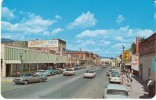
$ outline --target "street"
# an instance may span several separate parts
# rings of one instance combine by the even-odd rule
[[[53,98],[53,99],[57,98],[61,99],[62,98],[72,99],[73,98],[81,98],[98,99],[103,98],[104,88],[108,83],[108,76],[107,78],[106,73],[111,67],[111,65],[107,65],[107,68],[95,67],[88,67],[84,69],[76,70],[76,74],[73,76],[64,76],[61,74],[60,74],[53,76],[48,77],[48,78],[47,82],[30,84],[26,85],[17,85],[12,82],[10,83],[1,84],[2,89],[1,90],[2,96],[5,98],[17,99],[19,98],[23,99],[24,98],[36,98],[40,99],[45,98]],[[88,70],[92,70],[96,71],[96,77],[92,78],[94,79],[83,78],[83,73]]]

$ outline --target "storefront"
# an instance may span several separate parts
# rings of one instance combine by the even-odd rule
[[[55,68],[59,67],[62,68],[67,61],[67,57],[66,56],[62,56],[49,53],[45,53],[38,50],[36,50],[25,48],[18,47],[2,44],[1,49],[1,59],[3,59],[3,61],[1,65],[2,71],[1,75],[4,77],[15,76],[20,76],[18,75],[24,73],[28,72],[32,72],[37,70],[42,69],[44,70],[49,68],[50,67],[52,68],[57,67]],[[59,58],[61,59],[56,59]]]

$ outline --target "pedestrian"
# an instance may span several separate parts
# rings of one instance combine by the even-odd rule
[[[152,83],[152,78],[150,76],[147,84],[148,92],[149,96],[152,96],[152,92],[153,88]]]

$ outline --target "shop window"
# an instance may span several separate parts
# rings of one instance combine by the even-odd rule
[[[29,64],[24,64],[23,69],[23,71],[29,71]]]
[[[30,66],[30,70],[37,70],[37,64],[31,64]]]

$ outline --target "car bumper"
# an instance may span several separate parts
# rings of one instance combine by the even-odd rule
[[[119,80],[112,80],[108,81],[111,82],[114,83],[112,82],[117,83],[121,83],[121,81]]]
[[[63,74],[64,76],[73,75],[73,73],[65,73]]]
[[[17,84],[24,84],[24,81],[18,80],[13,80],[13,82],[15,82]]]
[[[93,78],[95,76],[91,75],[84,75],[85,78]]]

